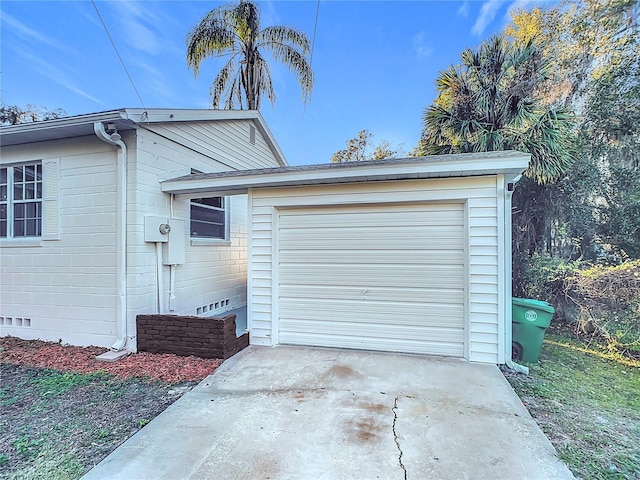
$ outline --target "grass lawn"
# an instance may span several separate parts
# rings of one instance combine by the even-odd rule
[[[585,479],[640,479],[640,362],[628,359],[595,346],[586,344],[565,333],[553,331],[547,331],[539,364],[529,364],[530,376],[505,372],[507,378],[529,411],[553,443],[560,457],[577,477]]]
[[[66,373],[48,369],[26,367],[0,363],[2,382],[0,389],[0,403],[2,414],[0,421],[0,478],[19,479],[75,479],[79,478],[126,439],[145,425],[191,387],[196,382],[186,382],[177,385],[140,378],[120,379],[112,375],[97,373]]]
[[[113,363],[99,362],[95,357],[106,350],[96,347],[77,347],[48,342],[23,340],[12,337],[1,337],[0,343],[0,479],[78,479],[130,436],[142,428],[161,412],[218,367],[220,360],[162,354],[137,353]]]

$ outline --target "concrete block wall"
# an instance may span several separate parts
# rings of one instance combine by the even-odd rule
[[[184,220],[187,230],[185,238],[186,252],[186,263],[175,267],[175,303],[173,312],[168,310],[169,266],[162,266],[166,304],[162,311],[180,315],[222,315],[226,311],[246,305],[247,196],[231,197],[230,226],[230,241],[192,242],[189,235],[190,200],[176,197],[171,205],[170,196],[161,192],[159,181],[174,172],[176,176],[189,173],[192,168],[203,172],[224,171],[229,167],[195,151],[171,142],[166,137],[147,130],[139,130],[135,153],[135,157],[130,158],[130,164],[135,165],[134,172],[130,176],[130,193],[131,201],[129,225],[129,322],[131,332],[136,329],[136,315],[154,313],[155,297],[155,273],[156,257],[154,244],[144,242],[144,217],[148,215],[164,216]]]
[[[53,240],[43,239],[3,239],[0,243],[0,336],[11,335],[27,339],[38,339],[83,345],[111,346],[117,337],[116,308],[117,301],[116,268],[117,151],[94,136],[70,141],[43,142],[29,147],[19,146],[3,148],[1,164],[8,165],[19,162],[57,160],[59,164],[58,188],[59,210],[59,238]]]
[[[236,317],[234,314],[222,317],[180,316],[176,315],[137,315],[137,338],[138,352],[169,353],[184,356],[197,356],[203,358],[213,358],[226,359],[249,345],[248,333],[236,338]]]

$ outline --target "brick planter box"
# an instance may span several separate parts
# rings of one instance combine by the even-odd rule
[[[153,315],[138,315],[136,319],[137,327],[137,348],[139,352],[162,353],[169,353],[184,356],[197,356],[203,358],[215,358],[226,359],[248,346],[249,342],[249,333],[244,334],[240,337],[236,337],[236,331],[235,314],[222,317],[210,317],[167,315]]]

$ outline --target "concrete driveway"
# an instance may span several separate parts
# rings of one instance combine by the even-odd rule
[[[84,479],[230,479],[384,479],[573,479],[567,468],[556,459],[553,447],[534,422],[496,366],[436,357],[282,346],[277,348],[250,347],[228,360],[214,373],[126,442],[86,475]]]

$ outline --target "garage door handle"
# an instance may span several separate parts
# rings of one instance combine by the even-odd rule
[[[362,292],[362,294],[366,294],[368,291],[368,289],[364,289]]]

